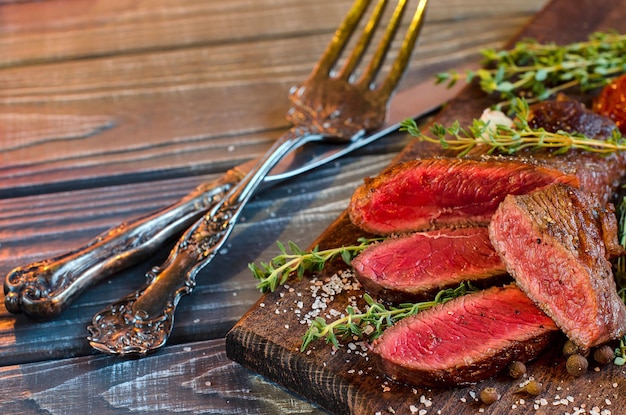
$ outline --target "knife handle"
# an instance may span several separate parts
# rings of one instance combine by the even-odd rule
[[[187,195],[172,205],[142,217],[125,222],[97,236],[82,247],[56,257],[42,260],[13,269],[5,279],[4,288],[6,309],[12,313],[23,313],[36,318],[48,318],[56,316],[69,306],[74,299],[90,286],[146,258],[156,251],[165,241],[177,235],[210,209],[241,179],[242,175],[235,170],[231,170],[218,179],[200,185]]]

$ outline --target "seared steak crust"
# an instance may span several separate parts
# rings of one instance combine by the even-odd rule
[[[556,156],[550,152],[534,153],[534,158],[558,170],[574,172],[580,182],[580,188],[595,196],[604,204],[611,200],[612,195],[618,186],[626,168],[626,156],[621,152],[606,155],[602,155],[580,150],[571,150],[564,154]],[[531,108],[529,124],[532,128],[542,128],[550,132],[565,131],[569,133],[579,133],[591,138],[603,140],[610,138],[617,127],[613,120],[605,116],[592,112],[579,102],[561,97],[556,100],[534,104]]]
[[[495,249],[501,256],[509,272],[523,291],[543,310],[548,314],[573,342],[584,348],[589,348],[619,337],[626,332],[626,308],[617,294],[607,247],[614,251],[619,250],[616,219],[612,210],[604,208],[597,200],[572,187],[561,185],[555,185],[526,195],[507,197],[497,210],[489,226],[490,236]]]
[[[470,227],[472,228],[445,229],[413,233],[394,238],[390,238],[367,248],[352,261],[352,266],[360,283],[366,291],[381,299],[394,302],[411,301],[421,301],[433,298],[436,293],[443,289],[457,286],[463,281],[470,281],[475,287],[487,287],[510,279],[503,263],[491,244],[487,227]]]
[[[578,185],[578,181],[575,177],[556,170],[517,160],[497,157],[484,157],[479,160],[452,158],[432,158],[412,160],[389,167],[375,178],[366,180],[354,193],[348,210],[352,222],[366,231],[377,234],[390,234],[429,229],[435,224],[439,227],[461,225],[486,225],[494,211],[507,194],[523,194],[556,182]]]
[[[534,104],[530,109],[529,125],[534,129],[542,128],[547,131],[556,132],[560,130],[570,133],[579,133],[591,138],[600,139],[610,138],[617,127],[614,121],[607,117],[596,113],[588,109],[581,103],[577,101],[569,99],[562,95],[555,100],[545,101]]]
[[[383,372],[393,379],[411,384],[438,387],[473,383],[497,374],[511,362],[516,360],[525,362],[534,358],[553,340],[558,331],[553,321],[537,308],[531,300],[513,284],[505,287],[495,287],[461,297],[404,319],[384,332],[372,345],[372,355]]]

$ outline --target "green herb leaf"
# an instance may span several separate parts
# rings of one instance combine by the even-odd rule
[[[531,102],[547,99],[557,93],[576,86],[584,91],[605,85],[613,78],[625,72],[626,64],[626,35],[621,35],[614,32],[598,32],[589,36],[588,41],[562,45],[552,43],[542,44],[533,39],[526,39],[519,42],[511,49],[498,51],[491,49],[481,51],[485,67],[490,69],[480,69],[476,71],[469,71],[464,74],[452,73],[442,73],[437,75],[439,81],[454,79],[455,82],[464,78],[468,82],[478,77],[480,87],[488,94],[497,92],[503,100],[498,106],[508,106],[516,96],[524,96]]]
[[[626,303],[626,257],[620,255],[617,259],[614,265],[614,277],[615,279],[617,292],[623,302]],[[624,197],[619,205],[617,209],[618,221],[618,234],[619,242],[622,247],[626,248],[626,197]],[[621,366],[626,364],[626,335],[620,339],[620,344],[615,350],[615,355],[614,364]]]

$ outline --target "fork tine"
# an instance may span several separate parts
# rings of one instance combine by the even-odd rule
[[[357,0],[351,8],[345,18],[336,31],[330,43],[312,73],[327,75],[335,64],[348,42],[371,1],[372,0]]]
[[[407,0],[400,0],[396,7],[389,23],[377,48],[372,58],[360,79],[359,82],[366,86],[370,84],[380,69],[394,37],[401,23],[404,12],[407,2]]]
[[[344,80],[348,80],[361,60],[367,47],[371,41],[373,35],[376,29],[379,24],[388,0],[379,0],[375,7],[369,20],[365,26],[362,34],[349,57],[346,61],[344,66],[338,76]]]
[[[378,88],[382,96],[388,97],[393,91],[400,80],[409,62],[417,39],[424,21],[425,12],[428,0],[420,0],[402,44],[390,71],[387,75],[384,80]]]

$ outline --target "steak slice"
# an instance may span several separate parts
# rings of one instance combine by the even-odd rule
[[[396,380],[415,385],[434,386],[450,386],[472,383],[495,375],[515,360],[525,362],[537,357],[542,350],[552,342],[559,331],[553,321],[548,317],[514,284],[503,287],[496,287],[462,296],[402,320],[386,330],[372,345],[372,354],[383,373]]]
[[[492,243],[520,288],[544,311],[548,314],[574,343],[584,348],[589,348],[622,336],[626,329],[626,308],[617,294],[609,256],[619,250],[616,219],[611,205],[607,208],[602,207],[597,200],[572,187],[561,185],[556,185],[525,195],[507,197],[493,216],[489,229]]]
[[[564,183],[579,185],[576,177],[557,170],[518,160],[498,157],[486,157],[479,160],[454,158],[429,158],[406,161],[389,167],[376,177],[365,181],[354,193],[348,209],[351,221],[357,226],[371,233],[383,235],[429,229],[436,223],[438,227],[452,227],[456,225],[486,225],[497,207],[507,194],[523,194],[553,183]]]
[[[514,156],[496,158],[482,155],[484,149],[478,145],[468,159],[435,157],[407,162],[388,168],[375,178],[366,180],[354,193],[348,211],[354,224],[369,232],[380,234],[387,234],[428,229],[434,227],[446,227],[474,225],[486,225],[499,203],[506,194],[524,194],[552,183],[565,183],[578,187],[596,196],[604,204],[610,200],[626,170],[626,154],[622,152],[602,155],[580,150],[571,150],[563,154],[548,150],[540,151],[526,150]],[[531,106],[529,125],[533,128],[554,132],[560,131],[576,132],[595,139],[609,139],[617,128],[614,122],[607,117],[594,113],[577,101],[561,98],[556,100],[542,102]]]
[[[431,300],[437,292],[443,289],[457,286],[463,281],[470,281],[474,286],[485,287],[510,279],[503,263],[491,244],[487,227],[470,227],[472,228],[445,229],[407,234],[396,238],[391,238],[367,248],[352,260],[352,266],[358,279],[365,290],[377,297],[392,302]]]

